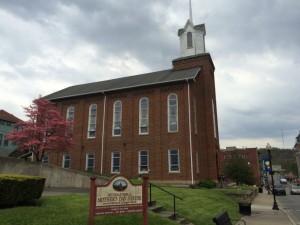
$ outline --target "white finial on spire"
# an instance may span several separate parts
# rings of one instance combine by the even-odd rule
[[[192,5],[191,0],[189,0],[189,11],[190,17],[190,21],[193,22],[192,13]]]

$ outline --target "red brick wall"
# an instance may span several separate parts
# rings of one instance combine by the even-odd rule
[[[193,138],[194,160],[195,170],[196,168],[196,151],[199,150],[199,156],[198,160],[200,168],[200,173],[196,175],[197,180],[210,178],[217,180],[218,175],[217,162],[217,151],[219,150],[219,146],[217,110],[217,106],[215,90],[214,71],[215,69],[213,63],[209,54],[202,54],[204,55],[199,55],[176,60],[173,61],[173,69],[178,70],[196,67],[201,67],[201,70],[197,78],[195,83],[191,83],[191,118],[194,122],[193,97],[197,98],[197,113],[198,133],[196,134],[192,130]],[[214,137],[213,116],[212,107],[212,99],[214,100],[217,138]]]
[[[106,93],[106,105],[104,131],[103,174],[111,175],[111,152],[116,151],[121,152],[121,174],[131,177],[138,177],[138,152],[141,150],[149,150],[149,176],[151,180],[178,181],[192,181],[191,170],[188,100],[188,87],[187,82],[174,84],[145,88],[142,90],[131,90]],[[219,148],[219,139],[214,137],[214,132],[212,114],[212,98],[215,102],[214,69],[209,53],[207,55],[194,58],[191,62],[188,60],[173,62],[174,66],[174,70],[183,69],[192,65],[197,66],[201,66],[201,70],[198,75],[195,81],[189,81],[191,109],[191,119],[193,167],[194,180],[206,179],[208,178],[217,179],[216,153]],[[68,106],[74,106],[75,110],[74,123],[74,149],[70,150],[71,160],[71,168],[77,170],[85,170],[86,160],[86,155],[89,151],[95,153],[95,172],[101,172],[102,133],[103,121],[104,97],[102,93],[94,96],[84,96],[75,98],[56,101],[57,107],[65,117]],[[175,133],[169,133],[167,127],[167,98],[170,93],[176,93],[178,97],[178,114],[179,122],[178,126],[179,130]],[[147,97],[149,100],[149,135],[139,135],[139,101],[141,97]],[[122,101],[122,132],[120,137],[112,137],[113,105],[116,100]],[[90,104],[97,104],[97,117],[96,138],[87,139],[87,131],[89,108]],[[179,149],[180,157],[180,173],[168,173],[168,151],[171,147]],[[62,165],[62,154],[53,154],[48,157],[51,164]],[[194,128],[194,97],[196,100],[196,107],[198,132],[195,135]],[[199,167],[199,173],[197,173],[197,160]],[[196,152],[198,152],[198,159],[196,159]]]

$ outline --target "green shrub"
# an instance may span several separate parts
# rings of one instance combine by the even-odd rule
[[[7,174],[0,174],[0,208],[11,207],[19,205],[31,205],[35,203],[35,200],[40,198],[42,194],[46,178],[42,177],[32,176],[17,175]]]
[[[203,180],[199,181],[198,186],[201,187],[211,189],[216,187],[216,182],[213,181],[209,179],[205,180]]]

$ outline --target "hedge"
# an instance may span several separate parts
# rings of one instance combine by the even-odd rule
[[[19,205],[31,205],[35,203],[35,200],[40,198],[42,194],[46,178],[42,177],[32,176],[19,175],[9,174],[0,174],[0,208],[12,207]]]
[[[201,187],[211,189],[216,187],[216,182],[212,181],[214,180],[207,179],[205,180],[199,181],[198,186]]]

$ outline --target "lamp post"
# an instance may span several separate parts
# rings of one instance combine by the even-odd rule
[[[259,179],[258,177],[259,181],[258,179],[259,185],[259,193],[263,193],[263,180],[262,171],[262,167],[263,167],[260,162],[261,162],[261,152],[257,151],[257,157],[258,165]]]
[[[272,159],[271,150],[271,146],[268,142],[266,148],[268,152],[268,154],[270,165],[270,170],[269,174],[271,175],[272,188],[273,186],[272,192],[274,200],[273,206],[272,209],[275,210],[279,210],[278,205],[276,201],[276,197],[274,193],[274,179],[273,177],[274,173],[272,167]]]

